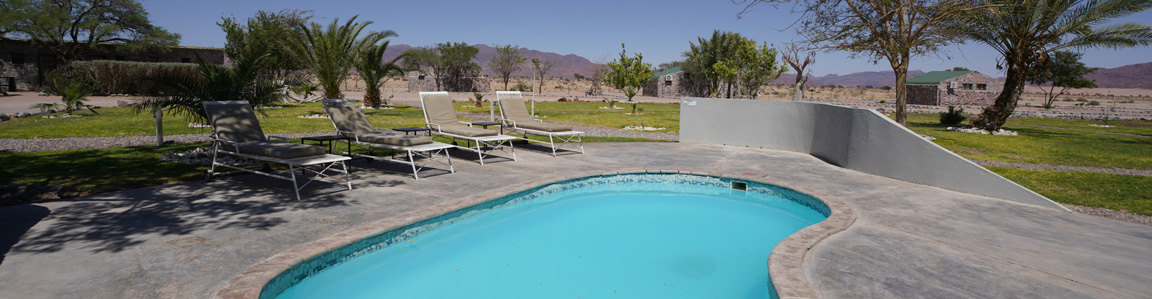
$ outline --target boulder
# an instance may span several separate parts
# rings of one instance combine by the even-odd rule
[[[8,114],[1,112],[0,113],[0,121],[7,121],[11,119],[11,115],[10,117]]]

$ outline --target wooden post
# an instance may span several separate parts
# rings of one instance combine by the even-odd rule
[[[162,110],[157,108],[153,110],[155,121],[157,142],[157,146],[163,146],[164,142],[162,124],[162,117],[163,113]]]

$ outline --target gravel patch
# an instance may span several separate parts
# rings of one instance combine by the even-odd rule
[[[1083,206],[1071,204],[1061,204],[1064,206],[1077,213],[1107,218],[1127,222],[1152,226],[1152,216],[1148,216],[1136,214],[1125,211],[1119,211],[1103,208],[1099,208]]]
[[[574,130],[585,132],[584,136],[599,137],[614,137],[641,138],[668,141],[679,141],[679,134],[658,132],[646,132],[608,128],[589,126],[577,123],[557,122],[572,126]],[[489,115],[478,113],[460,113],[473,121],[489,121]]]
[[[122,137],[87,137],[53,138],[7,139],[0,139],[0,152],[16,152],[49,151],[63,150],[139,146],[156,144],[156,136],[126,136]],[[187,134],[183,135],[166,135],[164,141],[185,144],[207,142],[209,134]],[[332,133],[320,133],[273,134],[273,135],[293,138],[327,135]]]
[[[1077,171],[1082,172],[1091,172],[1124,175],[1131,175],[1152,176],[1152,170],[1146,169],[1105,168],[1076,166],[1058,165],[1019,163],[994,161],[978,160],[972,161],[983,166],[1002,167],[1015,168],[1033,170]]]

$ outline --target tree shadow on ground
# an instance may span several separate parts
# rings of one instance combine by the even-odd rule
[[[50,214],[50,210],[45,207],[37,205],[20,205],[16,206],[0,208],[0,265],[2,265],[5,257],[12,247],[20,241],[21,237],[44,218]]]
[[[64,202],[70,203],[54,210],[38,227],[29,231],[13,249],[17,252],[32,253],[47,253],[59,251],[66,247],[81,246],[94,252],[120,252],[143,243],[151,236],[187,235],[207,230],[218,230],[234,228],[266,230],[289,221],[275,214],[293,210],[312,210],[354,204],[342,191],[347,191],[347,186],[341,182],[316,181],[301,191],[302,201],[297,201],[290,182],[254,175],[244,175],[224,178],[214,183],[194,183],[147,188],[97,195]]]

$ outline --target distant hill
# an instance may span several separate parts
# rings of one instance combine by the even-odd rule
[[[520,54],[526,58],[524,66],[517,72],[511,74],[515,77],[527,77],[531,75],[531,59],[535,58],[544,61],[553,61],[554,65],[545,75],[548,77],[556,77],[573,78],[575,74],[579,73],[583,76],[590,76],[593,72],[594,63],[583,57],[572,54],[565,55],[549,52],[545,52],[524,48],[520,48]],[[497,76],[497,74],[489,69],[487,64],[490,59],[496,55],[496,49],[490,46],[481,44],[474,45],[479,51],[473,61],[481,65],[484,74],[491,76]],[[391,59],[414,47],[408,45],[398,44],[396,45],[390,45],[385,54],[385,59]]]
[[[1106,68],[1100,68],[1084,77],[1095,81],[1099,88],[1131,88],[1152,89],[1152,62],[1147,63],[1133,64],[1110,69]]]

